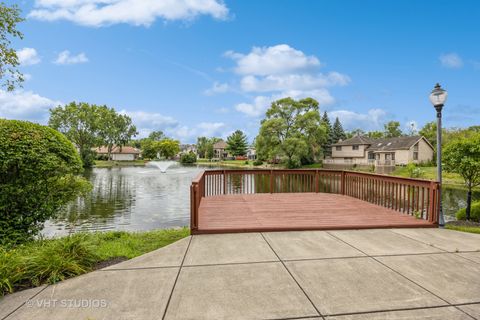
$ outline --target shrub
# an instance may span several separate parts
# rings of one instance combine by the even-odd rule
[[[181,155],[180,160],[181,163],[184,164],[191,164],[196,163],[197,159],[197,155],[194,153],[190,151],[189,153],[185,153]]]
[[[0,119],[0,217],[0,244],[22,242],[36,235],[42,228],[45,221],[56,214],[59,208],[75,198],[80,194],[89,191],[90,185],[84,178],[79,176],[82,170],[82,163],[76,150],[70,141],[60,133],[48,127],[24,121]]]
[[[259,159],[258,159],[254,161],[253,164],[255,166],[259,166],[263,164],[263,161]]]
[[[406,167],[407,173],[408,171],[408,176],[412,178],[421,178],[425,176],[425,171],[419,167],[412,163],[409,163]]]
[[[480,222],[480,201],[472,202],[470,216],[472,221],[475,221]],[[462,208],[456,212],[456,216],[457,220],[466,220],[466,208]]]

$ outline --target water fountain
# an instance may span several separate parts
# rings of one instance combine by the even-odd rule
[[[149,165],[151,165],[158,168],[162,173],[166,173],[167,169],[171,166],[175,164],[177,162],[171,161],[151,161],[150,160]]]

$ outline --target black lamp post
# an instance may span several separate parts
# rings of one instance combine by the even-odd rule
[[[437,179],[440,185],[439,194],[439,226],[443,227],[445,223],[443,214],[442,199],[442,163],[441,159],[442,151],[442,109],[447,98],[447,91],[441,88],[440,84],[437,83],[431,93],[429,97],[431,102],[435,108],[437,116]]]

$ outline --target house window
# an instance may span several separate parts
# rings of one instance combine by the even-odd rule
[[[394,160],[395,160],[395,153],[392,153],[391,155],[391,159]]]
[[[357,145],[353,145],[352,148],[352,150],[359,150],[359,146]]]
[[[413,154],[413,160],[418,160],[418,151],[414,151]]]
[[[336,151],[341,151],[342,149],[342,147],[340,146],[336,146]]]

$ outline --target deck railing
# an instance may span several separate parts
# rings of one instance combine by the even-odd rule
[[[439,183],[434,181],[383,175],[370,173],[338,170],[310,169],[282,170],[277,169],[273,170],[206,170],[193,180],[191,187],[191,227],[193,231],[198,228],[199,208],[202,198],[213,196],[236,194],[308,192],[313,193],[334,193],[353,197],[400,212],[415,216],[433,223],[438,223],[439,197]]]

